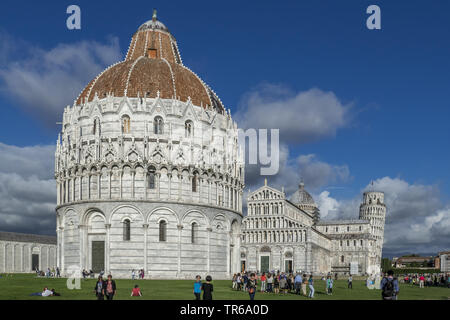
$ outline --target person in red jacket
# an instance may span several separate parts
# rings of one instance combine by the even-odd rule
[[[133,289],[132,288],[131,296],[142,296],[142,294],[138,285],[135,285]]]

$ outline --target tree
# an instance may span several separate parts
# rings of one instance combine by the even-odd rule
[[[382,270],[383,272],[387,272],[388,270],[392,269],[392,264],[390,259],[388,258],[382,258],[381,265]]]

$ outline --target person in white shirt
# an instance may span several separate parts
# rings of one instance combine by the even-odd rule
[[[53,292],[46,287],[45,286],[43,293],[42,291],[42,295],[43,297],[52,296],[53,294]]]

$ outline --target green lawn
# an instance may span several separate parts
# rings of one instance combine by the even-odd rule
[[[66,284],[66,279],[38,278],[34,275],[28,274],[16,274],[8,275],[2,274],[0,280],[0,300],[17,299],[22,300],[26,299],[41,300],[60,300],[64,299],[77,300],[81,299],[96,300],[93,290],[96,280],[92,279],[81,280],[81,290],[68,290]],[[187,280],[128,280],[116,279],[117,289],[116,299],[132,299],[137,300],[142,299],[165,300],[189,300],[193,299],[192,289],[193,281]],[[380,299],[380,290],[367,290],[364,281],[354,281],[353,289],[347,289],[346,280],[339,280],[335,282],[334,293],[331,297],[325,294],[325,281],[315,280],[315,286],[316,290],[315,299],[327,300],[336,299],[345,300],[349,299],[360,300]],[[400,288],[399,300],[424,300],[428,299],[437,300],[446,300],[450,298],[450,289],[444,288],[425,288],[421,289],[417,286],[403,284]],[[231,290],[231,281],[217,280],[214,283],[214,300],[248,300],[248,294]],[[307,300],[308,298],[294,294],[278,295],[257,292],[256,300],[276,299],[281,300]],[[29,296],[32,292],[41,292],[45,285],[61,293],[61,297],[51,297]],[[139,285],[143,293],[143,297],[130,297],[131,290],[135,283]]]

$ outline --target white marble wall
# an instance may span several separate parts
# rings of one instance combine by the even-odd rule
[[[56,245],[11,241],[0,241],[0,273],[26,273],[35,272],[32,269],[32,253],[39,254],[39,268],[45,271],[48,267],[53,268],[57,266],[56,259]]]

